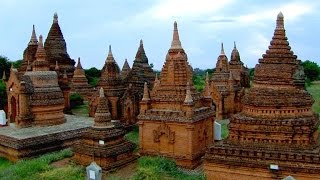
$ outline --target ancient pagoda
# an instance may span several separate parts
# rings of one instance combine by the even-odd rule
[[[155,75],[148,61],[148,57],[146,55],[144,48],[143,42],[141,39],[131,70],[128,74],[124,81],[127,87],[126,90],[121,98],[122,116],[122,120],[125,124],[130,125],[134,124],[137,120],[136,117],[139,113],[139,103],[141,100],[143,95],[144,83],[147,82],[150,89],[151,88],[155,78]]]
[[[121,75],[122,79],[128,78],[127,77],[128,75],[131,70],[131,69],[128,63],[127,59],[126,58],[121,71]]]
[[[279,13],[277,17],[276,26],[269,48],[259,61],[255,68],[255,73],[252,87],[243,100],[243,110],[239,113],[231,117],[229,127],[229,135],[227,139],[210,147],[206,154],[204,168],[208,179],[239,179],[281,179],[290,175],[297,179],[319,179],[320,169],[320,155],[317,129],[319,125],[318,115],[313,112],[311,107],[314,101],[309,93],[305,90],[305,77],[301,62],[293,52],[285,35],[284,20],[283,14]]]
[[[123,83],[120,73],[120,69],[116,61],[113,56],[113,54],[111,48],[111,44],[109,47],[109,51],[104,65],[101,71],[101,76],[98,83],[98,87],[102,87],[105,91],[105,94],[108,100],[110,110],[112,118],[114,119],[118,119],[122,116],[120,116],[121,112],[120,104],[119,100],[123,94],[125,90],[125,86]],[[91,99],[89,105],[89,114],[90,116],[94,116],[98,103],[99,95],[97,92]]]
[[[76,162],[82,165],[86,166],[95,161],[99,165],[105,170],[107,170],[121,166],[133,160],[137,157],[132,153],[136,145],[124,139],[125,132],[126,132],[120,123],[116,121],[111,121],[111,116],[108,105],[108,99],[104,96],[105,92],[101,86],[99,94],[99,100],[97,109],[95,113],[94,125],[84,134],[79,142],[75,144],[74,148],[75,154],[74,158]]]
[[[140,113],[138,117],[140,153],[144,155],[160,155],[176,159],[178,165],[189,168],[195,168],[199,163],[201,158],[204,154],[207,147],[213,144],[213,122],[214,112],[210,98],[203,98],[196,90],[193,85],[192,78],[192,68],[188,63],[187,55],[181,45],[178,32],[177,23],[174,23],[173,40],[166,56],[166,60],[163,66],[159,81],[155,81],[154,89],[149,93],[147,83],[144,84],[144,92],[142,100],[140,103]]]
[[[249,74],[248,69],[245,67],[243,62],[241,61],[240,54],[236,46],[236,44],[234,41],[234,47],[232,51],[229,63],[229,69],[232,74],[233,77],[241,87],[250,87]]]
[[[11,68],[10,78],[7,83],[7,87],[9,106],[9,121],[16,124],[19,127],[26,127],[34,125],[44,126],[60,124],[65,122],[65,117],[63,113],[64,103],[63,94],[58,84],[57,72],[49,70],[49,64],[44,47],[43,46],[42,36],[39,37],[38,47],[35,55],[36,59],[32,64],[32,71],[26,71],[23,76],[19,78],[18,71],[15,69]]]
[[[65,71],[66,71],[69,83],[70,82],[71,82],[75,68],[74,66],[76,62],[72,59],[71,59],[67,52],[67,48],[65,40],[58,22],[58,16],[56,12],[53,17],[53,22],[50,29],[45,42],[44,47],[46,51],[48,60],[50,65],[50,70],[54,70],[56,65],[57,61],[59,65],[59,80],[63,78],[63,75]]]
[[[235,45],[231,55],[231,60],[229,63],[227,57],[225,54],[223,44],[221,44],[221,52],[217,60],[215,71],[210,79],[206,79],[206,88],[205,86],[204,96],[211,96],[216,107],[216,119],[223,119],[228,118],[235,113],[240,112],[241,108],[241,99],[244,94],[244,87],[248,87],[246,83],[249,82],[249,77],[247,71],[243,66],[243,63],[241,62],[239,53]]]
[[[38,46],[38,42],[35,30],[35,26],[33,24],[32,34],[30,40],[26,49],[24,50],[22,64],[21,62],[21,66],[18,70],[20,76],[21,76],[27,71],[28,67],[30,68],[34,60],[35,62],[36,57],[35,57]]]
[[[78,93],[86,100],[88,100],[92,95],[92,90],[93,90],[89,84],[87,78],[86,79],[84,68],[83,70],[80,60],[80,56],[78,59],[78,62],[75,70],[74,73],[72,80],[72,90],[71,88],[72,93]]]

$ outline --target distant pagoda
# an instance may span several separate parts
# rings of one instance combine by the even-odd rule
[[[210,80],[207,76],[205,91],[204,89],[204,96],[211,96],[216,107],[216,119],[225,119],[236,113],[241,111],[242,106],[241,104],[241,100],[244,94],[244,88],[249,87],[249,81],[248,70],[244,67],[242,62],[241,62],[239,53],[234,44],[234,50],[232,50],[230,63],[225,54],[223,44],[221,44],[221,52],[217,59],[215,71]]]
[[[75,70],[74,73],[72,80],[72,87],[71,91],[74,93],[79,93],[83,98],[87,100],[92,96],[92,92],[93,90],[89,84],[87,78],[86,79],[84,68],[83,70],[80,60],[80,56],[78,59],[78,62]]]
[[[160,155],[176,159],[178,165],[190,168],[195,168],[199,163],[201,158],[204,154],[207,147],[213,143],[213,120],[214,112],[210,98],[203,98],[195,89],[192,82],[192,69],[187,60],[187,55],[181,45],[177,25],[175,21],[174,25],[173,38],[170,49],[168,51],[161,75],[160,80],[156,79],[153,90],[149,93],[146,81],[144,85],[144,92],[142,100],[140,103],[140,113],[138,117],[140,153],[146,155]]]
[[[131,69],[128,63],[127,59],[126,58],[122,68],[121,72],[121,76],[123,80],[124,79],[127,78],[129,73],[131,70]]]
[[[283,13],[278,13],[276,27],[269,48],[259,61],[255,68],[255,73],[252,87],[243,100],[244,106],[241,112],[231,117],[229,127],[229,135],[227,139],[210,147],[206,154],[204,168],[208,179],[239,179],[271,179],[269,178],[281,179],[289,175],[299,179],[318,179],[320,172],[320,149],[317,129],[319,125],[319,120],[317,115],[313,112],[311,107],[314,101],[309,93],[305,90],[305,80],[304,71],[301,65],[301,61],[297,59],[290,47],[285,34]]]

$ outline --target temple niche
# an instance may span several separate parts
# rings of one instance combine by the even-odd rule
[[[43,46],[42,36],[40,35],[37,49],[35,55],[36,59],[32,63],[27,66],[26,71],[21,77],[17,69],[11,68],[10,77],[7,83],[8,103],[8,115],[10,123],[15,123],[17,127],[27,127],[36,125],[40,126],[55,125],[64,123],[66,120],[63,113],[64,105],[64,99],[63,94],[58,84],[57,72],[49,70],[49,65],[44,47]],[[32,39],[34,43],[38,41],[34,35]]]
[[[269,48],[259,61],[255,68],[255,73],[252,86],[248,93],[243,97],[243,108],[241,112],[236,114],[231,117],[229,127],[229,135],[227,139],[210,147],[205,156],[204,169],[208,179],[238,179],[281,179],[290,175],[297,179],[319,179],[320,169],[320,151],[318,134],[317,130],[319,126],[319,116],[313,112],[311,107],[314,101],[309,93],[305,90],[305,77],[301,62],[293,52],[290,47],[285,32],[283,14],[280,12],[277,17],[276,26]]]
[[[109,111],[111,112],[112,118],[116,119],[120,119],[126,126],[130,126],[136,123],[136,117],[139,113],[139,103],[142,99],[143,93],[144,82],[148,83],[151,89],[155,76],[153,71],[148,62],[148,58],[147,57],[144,49],[142,40],[141,39],[139,47],[137,51],[136,56],[131,69],[127,61],[126,60],[121,71],[116,61],[113,56],[110,45],[109,49],[109,53],[104,66],[102,70],[100,79],[98,83],[98,87],[103,87],[106,96],[108,100],[109,106]],[[89,116],[93,117],[97,108],[99,93],[95,92],[89,103]]]
[[[207,147],[213,144],[213,125],[214,111],[210,97],[204,98],[198,93],[193,85],[192,78],[192,68],[188,63],[187,55],[181,45],[178,32],[177,23],[174,23],[173,39],[160,75],[160,79],[155,79],[152,91],[149,92],[148,83],[145,81],[143,97],[140,103],[140,113],[138,117],[139,133],[139,152],[143,155],[159,155],[175,159],[178,165],[189,168],[195,168],[200,162],[201,157],[203,156]]]
[[[245,93],[245,88],[250,87],[248,69],[242,65],[244,64],[240,59],[239,51],[238,51],[234,42],[234,47],[231,54],[231,59],[229,63],[224,51],[223,44],[221,44],[221,52],[217,60],[215,71],[210,80],[208,74],[207,74],[206,78],[206,85],[205,89],[203,93],[204,96],[209,96],[212,98],[216,108],[216,119],[225,119],[238,112],[240,112],[242,107],[241,100]]]
[[[108,105],[108,99],[104,96],[105,92],[101,86],[99,93],[98,105],[95,113],[94,124],[89,130],[85,132],[78,142],[74,146],[74,160],[78,163],[85,166],[89,165],[93,161],[100,165],[104,170],[108,170],[124,165],[129,162],[135,160],[137,157],[133,153],[134,148],[135,150],[136,145],[124,139],[124,136],[126,132],[122,124],[117,121],[111,120],[112,118]]]
[[[80,58],[79,56],[76,68],[74,72],[73,79],[72,77],[71,93],[77,93],[81,95],[85,100],[89,100],[91,97],[93,92],[93,88],[88,84],[88,79],[86,78],[84,68],[83,70],[81,63]]]

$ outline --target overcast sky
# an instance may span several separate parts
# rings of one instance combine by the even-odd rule
[[[98,0],[94,1],[80,0],[57,0],[53,1],[35,0],[0,0],[0,55],[6,56],[11,60],[22,59],[23,51],[26,47],[30,39],[33,23],[36,27],[37,37],[41,34],[46,38],[52,22],[54,12],[58,13],[60,26],[66,41],[69,55],[74,59],[81,57],[83,68],[96,67],[101,70],[107,56],[108,44],[112,45],[113,54],[121,69],[126,57],[131,67],[141,38],[143,39],[145,50],[150,62],[154,64],[155,69],[161,70],[167,51],[171,43],[173,26],[173,22],[177,20],[182,45],[188,55],[188,61],[195,68],[215,68],[217,58],[220,52],[220,43],[224,43],[226,53],[229,58],[235,40],[242,60],[249,67],[254,67],[258,60],[267,48],[274,32],[276,16],[281,10],[284,14],[285,26],[290,45],[295,54],[302,60],[310,59],[320,64],[319,54],[320,50],[320,10],[320,1],[310,0],[260,0],[240,0],[131,0]]]

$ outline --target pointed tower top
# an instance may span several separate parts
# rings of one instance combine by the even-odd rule
[[[38,58],[39,57],[45,57],[46,55],[45,50],[43,46],[43,38],[41,34],[39,37],[38,47],[36,53],[36,55],[34,55]],[[41,58],[40,60],[42,60]]]
[[[83,69],[81,64],[80,57],[78,57],[77,68],[78,69]]]
[[[181,42],[179,38],[179,34],[176,20],[174,23],[173,37],[170,49],[182,49]]]
[[[143,40],[141,38],[140,42],[140,46],[143,46]]]
[[[55,11],[53,18],[53,23],[58,23],[58,16],[56,12]]]
[[[147,82],[145,82],[144,85],[144,92],[143,96],[142,101],[146,101],[150,100],[149,92],[147,84]]]
[[[184,102],[184,103],[188,104],[193,103],[193,101],[190,89],[190,84],[188,81],[187,83],[186,96]]]
[[[59,71],[59,67],[58,62],[57,60],[55,66],[55,71]]]
[[[112,51],[111,46],[112,45],[109,45],[109,49],[107,58],[107,62],[115,62]]]
[[[33,24],[33,28],[31,38],[28,44],[29,45],[37,45],[38,43],[38,42],[35,31],[35,27]]]
[[[221,46],[221,53],[219,54],[224,55],[225,55],[223,43],[222,41]]]
[[[156,73],[155,80],[156,81],[158,81],[158,73]]]
[[[101,87],[99,91],[99,95],[100,99],[101,97],[105,97],[104,93],[104,89]]]
[[[236,42],[234,40],[234,49],[238,49],[236,47]]]
[[[277,29],[284,29],[284,17],[282,13],[283,12],[279,12],[278,16],[277,14],[276,28]]]

